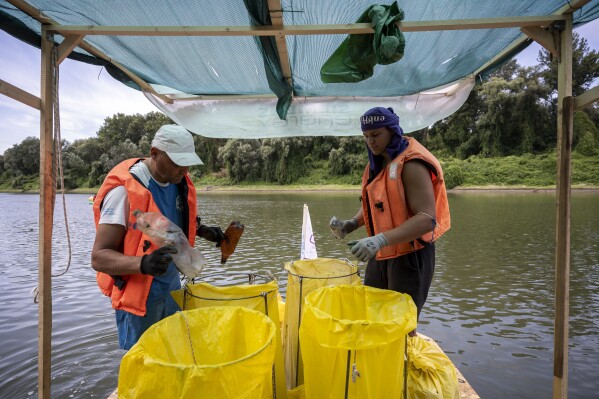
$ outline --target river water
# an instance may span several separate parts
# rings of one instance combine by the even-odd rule
[[[554,278],[555,197],[553,193],[491,193],[449,193],[453,227],[437,244],[437,268],[430,295],[421,317],[418,331],[435,338],[482,398],[533,398],[550,397],[552,393]],[[64,276],[53,278],[52,398],[105,398],[116,388],[119,363],[123,353],[118,347],[114,317],[107,298],[102,296],[95,283],[95,274],[90,266],[90,253],[94,236],[92,209],[85,195],[66,195],[72,253],[70,269]],[[320,257],[352,258],[346,244],[333,238],[328,230],[329,217],[350,218],[359,207],[358,193],[200,193],[199,211],[205,223],[226,227],[231,220],[239,220],[247,226],[235,253],[224,267],[220,266],[220,252],[199,238],[197,244],[212,266],[205,271],[220,274],[219,285],[245,282],[240,272],[269,270],[286,280],[283,270],[284,262],[299,258],[303,204],[309,205],[318,253]],[[37,285],[39,195],[0,194],[0,321],[0,398],[34,398],[37,394],[37,309],[30,291]],[[572,246],[570,306],[569,391],[571,398],[596,398],[599,387],[597,369],[599,355],[599,193],[574,192],[572,200]],[[58,195],[53,240],[53,274],[61,274],[67,265],[68,248],[63,219],[62,198]],[[362,238],[363,229],[350,238]]]

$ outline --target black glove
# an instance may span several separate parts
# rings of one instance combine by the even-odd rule
[[[216,247],[219,247],[221,243],[225,237],[223,231],[219,226],[215,226],[211,227],[201,224],[201,219],[199,216],[196,218],[197,224],[196,235],[209,241],[216,243]]]
[[[159,276],[164,274],[167,270],[169,265],[173,260],[171,254],[175,254],[179,251],[177,249],[171,246],[166,246],[155,250],[149,254],[144,255],[142,258],[140,268],[142,274],[150,275],[154,276],[157,275]]]

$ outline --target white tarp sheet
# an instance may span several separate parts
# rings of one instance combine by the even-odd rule
[[[467,99],[475,83],[474,78],[470,77],[431,90],[407,96],[393,97],[369,97],[349,98],[331,97],[295,98],[289,110],[286,121],[279,119],[276,113],[276,98],[254,99],[216,100],[212,99],[180,100],[170,104],[151,94],[145,93],[148,99],[175,122],[192,132],[206,137],[219,138],[242,138],[246,139],[300,136],[345,136],[361,134],[359,118],[366,110],[377,106],[392,107],[400,119],[400,124],[405,133],[415,131],[431,125],[457,111]],[[162,94],[182,94],[175,91],[168,92],[168,88],[156,86]]]

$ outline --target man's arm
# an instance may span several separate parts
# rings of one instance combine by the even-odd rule
[[[436,220],[436,212],[434,192],[429,170],[423,163],[416,161],[412,161],[405,164],[402,173],[402,177],[407,203],[413,216],[400,226],[396,228],[384,233],[389,245],[393,245],[412,241],[433,230],[432,218]]]
[[[364,208],[360,207],[356,214],[353,218],[354,219],[358,222],[358,227],[360,227],[364,225],[365,224],[364,220],[363,209]]]
[[[112,275],[117,275],[136,274],[141,273],[140,269],[141,257],[135,256],[126,256],[120,252],[124,239],[126,231],[124,226],[116,224],[99,224],[96,234],[91,256],[91,263],[94,270]]]

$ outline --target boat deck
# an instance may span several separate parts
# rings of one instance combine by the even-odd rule
[[[475,391],[462,374],[459,370],[454,364],[456,371],[459,385],[460,399],[480,399],[480,397]],[[435,340],[429,337],[419,333],[417,334],[428,342],[430,342],[435,345],[438,349],[442,351],[442,350]]]
[[[460,399],[480,399],[480,397],[475,391],[465,378],[456,366],[456,371],[459,385]],[[427,341],[432,343],[436,346],[442,351],[442,350],[435,340],[429,337],[419,333],[417,334]],[[118,399],[117,389],[107,398],[108,399]]]

